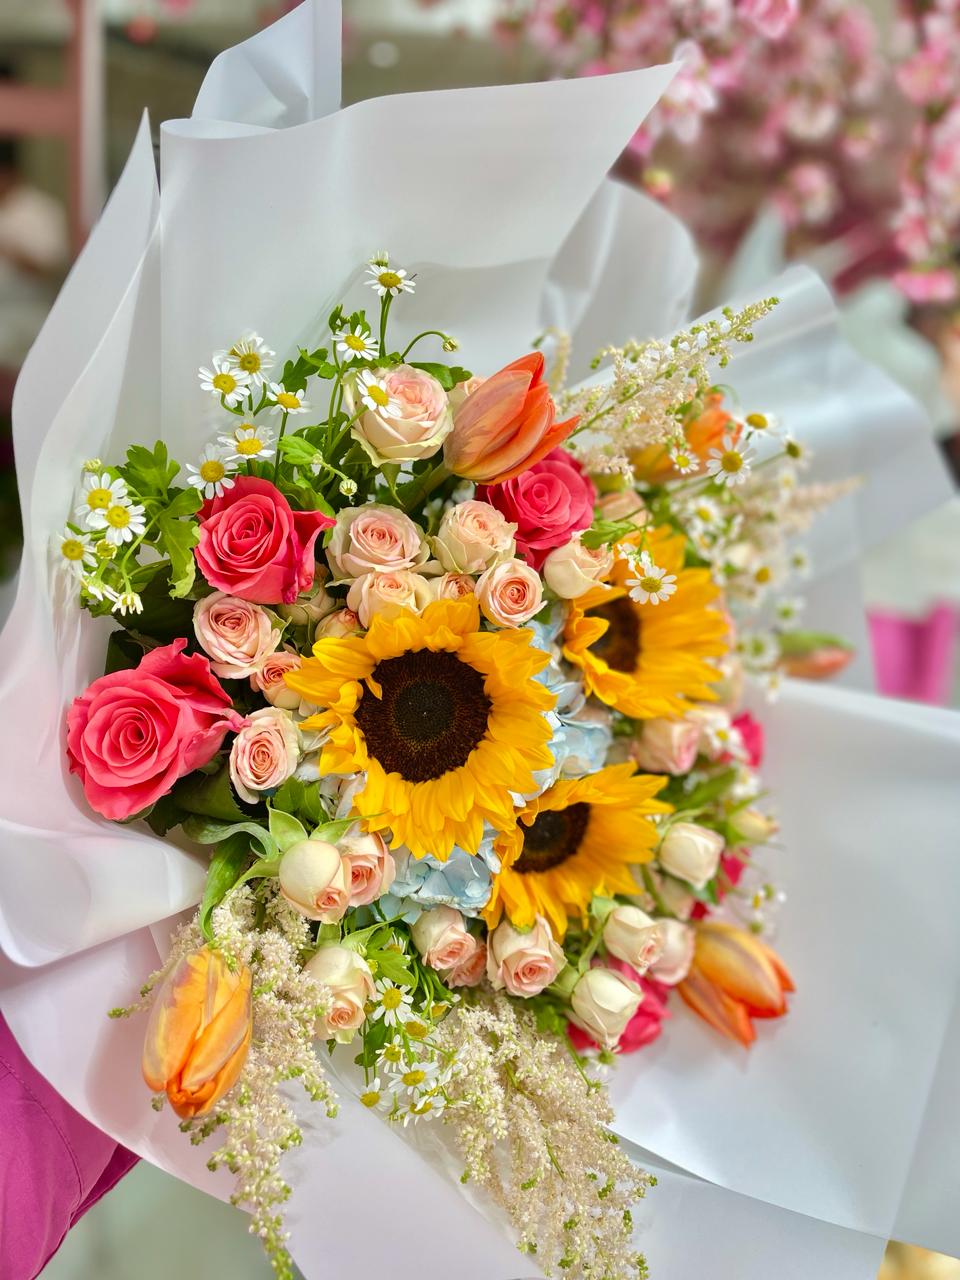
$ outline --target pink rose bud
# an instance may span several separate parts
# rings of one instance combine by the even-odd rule
[[[295,909],[307,918],[329,924],[338,922],[346,912],[348,905],[347,873],[341,855],[336,847],[323,840],[305,839],[290,846],[281,858],[278,875],[282,895]]]
[[[508,522],[502,513],[487,502],[472,500],[453,506],[444,514],[433,542],[434,553],[443,568],[449,572],[474,574],[514,557],[516,550],[515,537],[516,525]]]
[[[670,826],[660,845],[657,856],[663,870],[692,885],[695,890],[703,889],[716,873],[724,846],[724,838],[717,832],[691,822],[676,822]]]
[[[229,759],[230,776],[237,794],[248,803],[257,803],[262,797],[261,793],[275,790],[294,773],[299,759],[299,735],[297,727],[289,712],[278,708],[268,707],[252,713],[233,741]]]
[[[485,571],[476,582],[476,593],[483,615],[495,625],[513,628],[522,626],[538,613],[543,604],[543,590],[539,575],[531,566],[520,560],[511,560]]]
[[[327,558],[336,579],[352,579],[377,570],[397,570],[413,568],[425,562],[430,557],[421,529],[405,513],[393,507],[372,503],[358,508],[346,508],[340,512],[326,549]]]
[[[412,928],[411,936],[426,965],[441,972],[460,968],[473,962],[480,943],[466,928],[463,916],[454,908],[443,905],[422,913]]]
[[[695,929],[682,921],[666,918],[659,921],[663,937],[663,947],[659,959],[650,967],[649,976],[668,986],[675,986],[686,977],[692,963],[695,946]]]
[[[378,467],[388,462],[412,461],[429,457],[438,452],[453,427],[453,416],[443,387],[431,374],[407,365],[399,365],[388,370],[378,369],[371,370],[382,382],[384,391],[390,402],[390,411],[365,409],[350,432]],[[349,379],[345,386],[345,404],[351,417],[360,403],[360,388]]]
[[[562,546],[550,551],[543,563],[542,572],[547,586],[561,599],[576,599],[595,587],[609,572],[613,563],[613,554],[610,547],[588,548],[583,545],[578,535]]]
[[[575,985],[571,999],[571,1020],[603,1048],[609,1050],[616,1048],[620,1038],[637,1011],[643,998],[643,991],[638,983],[607,968],[596,966],[587,970]]]
[[[555,941],[548,923],[544,917],[538,915],[532,928],[526,932],[518,931],[505,918],[488,937],[487,976],[495,990],[506,989],[510,995],[527,998],[537,995],[554,981],[567,961],[562,947]]]
[[[362,630],[362,625],[358,614],[349,608],[342,608],[322,619],[318,624],[315,631],[315,638],[333,637],[340,638],[350,635],[356,634]]]
[[[365,1005],[376,993],[371,971],[365,960],[353,950],[337,945],[325,945],[320,948],[304,967],[303,974],[317,983],[329,993],[330,1006],[318,1023],[317,1034],[326,1039],[334,1039],[340,1043],[349,1043],[366,1019]]]
[[[288,672],[299,669],[303,661],[299,654],[286,651],[279,651],[266,658],[261,666],[250,678],[250,685],[253,690],[260,693],[273,706],[287,710],[296,710],[300,704],[300,695],[288,687],[284,679]]]
[[[438,577],[429,580],[434,599],[448,599],[457,600],[474,594],[475,586],[475,579],[468,574],[446,573]]]
[[[663,946],[663,934],[660,924],[639,908],[632,905],[623,905],[615,908],[605,920],[603,935],[604,945],[612,955],[629,964],[641,975],[660,957]]]
[[[633,742],[631,754],[640,769],[652,773],[683,775],[689,773],[698,755],[701,732],[701,724],[690,720],[651,719],[643,722],[641,736]]]
[[[486,971],[488,949],[486,943],[478,939],[478,945],[473,955],[444,973],[444,981],[450,988],[477,986],[484,978]]]
[[[275,628],[269,614],[260,606],[222,592],[216,592],[198,601],[194,608],[193,626],[198,643],[211,660],[211,669],[221,678],[239,679],[253,675],[278,646],[282,634],[279,628]]]
[[[354,907],[370,904],[389,890],[396,876],[396,864],[383,839],[378,833],[360,833],[342,838],[339,849],[343,861],[349,897],[349,906]]]
[[[379,615],[389,618],[395,617],[405,609],[420,613],[432,599],[430,584],[426,578],[409,569],[370,572],[355,580],[348,591],[347,606],[358,615],[362,626],[369,627],[373,617]]]

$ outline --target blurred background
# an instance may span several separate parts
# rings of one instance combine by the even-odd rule
[[[960,18],[955,6],[933,0],[712,0],[370,0],[344,0],[344,101],[411,90],[597,74],[681,58],[685,70],[619,162],[619,175],[671,206],[693,229],[704,259],[701,304],[772,275],[788,258],[809,261],[834,285],[850,340],[926,404],[948,466],[960,473]],[[0,0],[0,621],[6,612],[18,560],[20,531],[10,432],[10,408],[17,371],[124,160],[145,107],[156,137],[161,120],[187,115],[210,60],[293,7],[279,0]],[[50,1280],[126,1280],[125,1259],[136,1255],[140,1280],[185,1276],[265,1277],[269,1271],[240,1214],[142,1164],[81,1222],[42,1274]],[[960,707],[960,500],[955,498],[869,557],[862,570],[879,687],[892,696]],[[960,1280],[960,1262],[891,1244],[880,1280]]]

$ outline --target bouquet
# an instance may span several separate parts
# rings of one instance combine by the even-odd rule
[[[259,334],[249,330],[199,368],[197,411],[208,396],[220,417],[211,438],[183,468],[162,443],[131,445],[123,461],[87,460],[59,550],[87,610],[119,620],[107,643],[106,670],[67,712],[67,755],[93,810],[117,822],[145,820],[160,837],[175,829],[213,851],[201,905],[142,994],[150,1011],[141,1066],[159,1105],[167,1099],[195,1141],[222,1136],[210,1166],[226,1165],[279,1274],[290,1274],[278,1208],[287,1194],[279,1156],[302,1136],[282,1082],[295,1078],[331,1112],[336,1095],[315,1040],[354,1065],[360,1101],[403,1127],[438,1119],[452,1130],[468,1178],[510,1213],[521,1247],[549,1272],[625,1275],[645,1269],[633,1246],[630,1207],[648,1181],[609,1140],[610,1108],[588,1059],[639,1048],[657,1037],[672,992],[720,1033],[749,1046],[756,1019],[783,1016],[793,980],[763,936],[777,895],[755,854],[777,827],[761,806],[761,726],[737,706],[744,667],[773,680],[784,661],[821,674],[845,664],[846,648],[791,628],[796,606],[783,591],[804,560],[789,538],[840,490],[798,483],[804,450],[765,412],[731,410],[711,376],[777,300],[723,312],[673,336],[601,352],[613,375],[583,389],[561,389],[567,344],[558,336],[551,372],[538,349],[485,378],[449,361],[458,340],[436,326],[394,345],[390,315],[422,281],[379,253],[366,266],[374,307],[332,311],[318,343],[282,362]],[[739,629],[733,615],[772,593],[778,603],[768,631]]]

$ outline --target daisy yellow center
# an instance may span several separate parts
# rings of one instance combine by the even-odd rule
[[[247,457],[255,455],[259,453],[263,446],[261,440],[255,436],[237,440],[235,448],[238,455]]]
[[[403,278],[393,270],[384,270],[379,274],[378,279],[380,285],[386,289],[394,289],[400,287]]]
[[[381,1094],[379,1090],[370,1090],[360,1094],[360,1100],[363,1105],[369,1108],[375,1107],[380,1103]]]
[[[104,510],[109,507],[113,499],[113,494],[109,488],[97,487],[90,490],[87,496],[87,505],[94,510]]]
[[[757,583],[762,585],[770,582],[772,574],[770,568],[766,566],[762,566],[756,570],[755,576],[755,580]]]
[[[650,575],[644,575],[640,580],[640,586],[642,590],[648,593],[656,593],[659,589],[661,585],[661,581],[658,577]]]
[[[300,407],[300,402],[299,397],[295,394],[283,391],[278,394],[276,398],[276,403],[286,410],[290,411]]]
[[[417,1020],[412,1020],[407,1022],[405,1029],[408,1036],[413,1039],[421,1040],[425,1038],[429,1033],[430,1028],[425,1024]]]
[[[65,539],[62,544],[61,549],[63,555],[67,560],[74,561],[79,561],[83,559],[85,549],[83,544],[78,539]]]
[[[423,1100],[411,1107],[412,1114],[421,1115],[428,1114],[433,1108],[433,1102],[428,1098]]]
[[[602,618],[608,622],[608,630],[591,645],[593,654],[606,662],[608,666],[617,671],[632,672],[636,669],[640,653],[641,623],[635,611],[627,600],[620,598],[591,611],[591,616]]]
[[[403,1073],[401,1078],[404,1086],[415,1087],[421,1085],[426,1079],[426,1072],[419,1068],[415,1068]]]
[[[366,389],[368,397],[379,407],[386,407],[389,403],[389,395],[385,392],[383,388],[376,384],[369,384]]]
[[[221,461],[214,459],[204,461],[199,470],[200,477],[207,483],[216,483],[223,479],[225,472],[225,467]]]
[[[107,560],[113,558],[116,549],[110,541],[105,538],[97,542],[95,546],[95,551],[99,558],[103,560]]]
[[[524,831],[523,850],[513,869],[517,873],[524,874],[545,872],[563,863],[576,854],[587,828],[590,812],[590,804],[579,802],[560,810],[546,810],[537,815],[532,825]]]
[[[239,368],[245,372],[251,374],[258,372],[261,367],[261,357],[255,352],[246,352],[239,356],[238,361]]]
[[[737,450],[728,450],[723,453],[720,461],[722,470],[730,474],[734,474],[740,471],[743,465],[743,457]]]
[[[345,345],[354,351],[359,352],[365,350],[366,346],[366,341],[364,337],[352,334],[348,334],[345,338]]]
[[[695,511],[696,516],[701,520],[705,521],[709,521],[713,518],[713,513],[711,509],[703,507],[698,507]]]
[[[391,988],[382,993],[381,1001],[385,1009],[390,1010],[394,1010],[399,1007],[402,1002],[402,992],[396,988]]]
[[[399,1045],[389,1045],[384,1051],[383,1056],[386,1061],[395,1064],[401,1062],[402,1051]]]
[[[107,510],[106,517],[107,523],[112,527],[118,529],[126,528],[130,523],[131,518],[128,509],[119,505],[114,505]]]
[[[235,379],[231,374],[223,372],[216,375],[212,380],[213,387],[219,392],[224,395],[232,393],[237,387],[237,383]]]
[[[675,457],[675,462],[678,467],[685,468],[690,465],[690,456],[685,453],[678,453]]]
[[[371,675],[383,691],[380,698],[366,691],[356,712],[356,722],[363,733],[369,753],[379,762],[386,773],[396,773],[409,782],[421,782],[440,777],[464,764],[486,733],[491,702],[484,692],[484,676],[450,652],[421,649],[379,662]]]
[[[767,417],[759,413],[750,413],[745,419],[747,424],[751,427],[757,430],[765,430],[769,424]]]

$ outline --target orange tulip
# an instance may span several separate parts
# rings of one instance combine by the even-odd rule
[[[707,921],[697,926],[695,953],[689,973],[677,989],[687,1005],[717,1030],[747,1047],[756,1038],[752,1017],[781,1017],[787,1010],[785,994],[796,990],[791,977],[779,957],[752,934],[728,924]]]
[[[688,420],[683,428],[688,448],[701,464],[700,470],[705,466],[711,449],[719,447],[724,435],[729,432],[734,441],[740,437],[741,429],[726,410],[721,407],[722,396],[716,393],[707,397],[704,410],[696,417]],[[635,452],[631,459],[635,475],[639,478],[649,482],[660,483],[677,475],[666,444],[653,444]]]
[[[812,680],[822,680],[831,678],[845,668],[854,656],[854,650],[836,645],[825,645],[804,654],[787,654],[782,657],[779,665],[786,675],[796,678]]]
[[[542,353],[532,353],[514,362],[487,379],[460,404],[454,413],[454,425],[444,444],[444,459],[447,469],[454,474],[478,482],[497,484],[517,476],[543,458],[570,435],[578,421],[577,416],[557,424],[555,405],[543,376],[545,363]]]
[[[183,958],[167,976],[156,996],[147,1028],[142,1060],[142,1072],[147,1085],[157,1093],[165,1091],[175,1112],[184,1119],[202,1116],[211,1110],[237,1081],[246,1056],[252,1035],[251,974],[246,966],[232,973],[221,954],[206,947]]]

